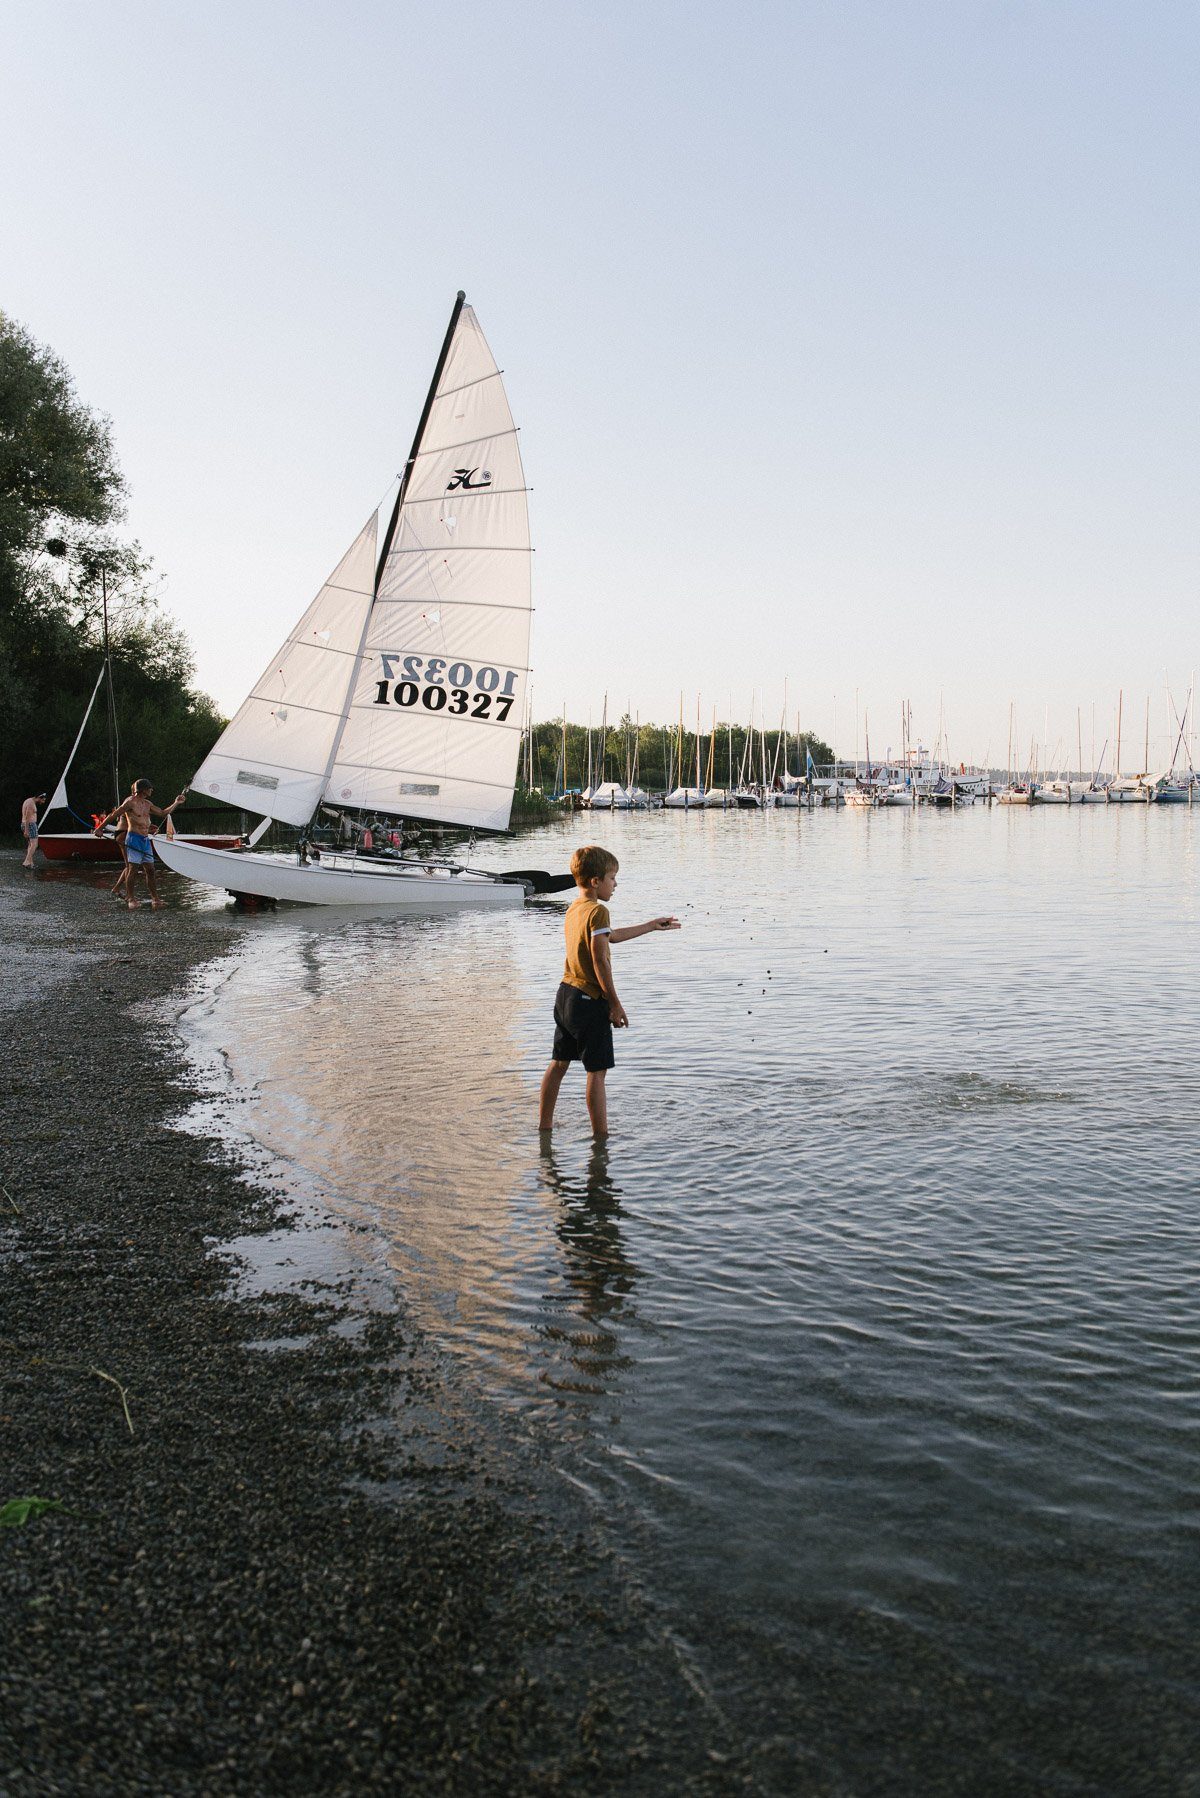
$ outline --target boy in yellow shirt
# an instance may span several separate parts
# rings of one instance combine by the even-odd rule
[[[617,886],[618,859],[600,846],[590,845],[576,850],[569,865],[579,891],[565,918],[566,961],[554,1008],[555,1032],[551,1061],[540,1088],[539,1130],[550,1131],[560,1085],[572,1060],[581,1059],[586,1073],[586,1103],[595,1136],[607,1136],[606,1071],[614,1065],[612,1029],[628,1026],[628,1018],[615,990],[609,945],[657,931],[681,928],[678,918],[665,915],[635,926],[613,930],[607,906]]]

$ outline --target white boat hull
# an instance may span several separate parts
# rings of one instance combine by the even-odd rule
[[[349,857],[333,857],[329,863],[300,864],[294,857],[268,853],[208,849],[159,836],[155,842],[156,854],[166,867],[189,878],[236,894],[303,904],[420,910],[442,910],[461,906],[507,908],[523,905],[526,893],[523,885],[499,882],[481,874],[452,871],[435,863],[399,867],[386,863],[349,865]]]

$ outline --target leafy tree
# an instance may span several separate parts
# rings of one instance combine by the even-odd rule
[[[17,323],[0,312],[0,711],[6,750],[0,765],[0,819],[7,824],[24,794],[52,787],[73,742],[102,662],[104,600],[108,604],[122,784],[145,772],[161,791],[182,784],[210,747],[222,723],[211,701],[191,688],[194,662],[185,635],[161,608],[151,562],[138,545],[119,538],[112,529],[124,515],[125,490],[107,421],[82,404],[65,364]],[[104,706],[99,699],[69,780],[72,799],[86,813],[110,805],[113,797]]]

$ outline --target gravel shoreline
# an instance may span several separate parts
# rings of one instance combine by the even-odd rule
[[[336,1293],[236,1298],[217,1242],[286,1223],[289,1195],[248,1181],[221,1143],[171,1128],[191,1096],[185,1062],[136,1003],[177,993],[232,940],[236,927],[223,913],[121,911],[87,880],[23,874],[16,852],[0,852],[0,918],[8,976],[0,1001],[6,1051],[0,1077],[0,1502],[37,1495],[67,1507],[0,1531],[0,1789],[10,1798],[38,1795],[413,1792],[722,1792],[766,1789],[586,1506],[530,1445],[480,1417],[447,1364],[398,1310],[351,1313]]]

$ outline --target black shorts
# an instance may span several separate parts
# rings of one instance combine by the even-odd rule
[[[607,1001],[595,999],[566,982],[560,984],[554,1007],[555,1031],[552,1058],[557,1061],[581,1059],[585,1070],[589,1072],[609,1069],[615,1065],[611,1019]]]

